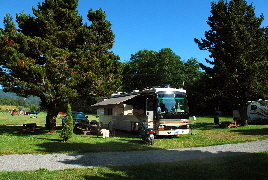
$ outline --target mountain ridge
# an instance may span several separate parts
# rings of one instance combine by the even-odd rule
[[[39,97],[33,96],[31,96],[27,98],[19,96],[15,93],[9,92],[4,92],[3,89],[0,89],[0,98],[4,98],[16,100],[23,99],[25,99],[26,104],[28,104],[39,105],[41,101]]]

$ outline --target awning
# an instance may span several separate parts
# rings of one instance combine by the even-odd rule
[[[120,104],[120,103],[133,98],[136,96],[138,96],[138,94],[134,94],[136,95],[130,95],[120,96],[116,96],[109,98],[111,99],[106,99],[100,102],[93,105],[91,106],[98,106],[113,105]]]

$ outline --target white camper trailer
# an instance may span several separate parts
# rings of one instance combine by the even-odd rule
[[[158,135],[177,136],[177,135],[190,133],[189,118],[189,112],[187,103],[186,90],[181,89],[169,88],[162,88],[155,87],[140,91],[135,91],[132,93],[127,94],[123,93],[114,95],[110,98],[102,101],[91,106],[97,108],[97,113],[99,117],[99,120],[103,127],[109,129],[113,128],[114,129],[129,131],[138,131],[140,123],[145,123],[147,126],[147,128],[155,130],[157,136]]]
[[[261,100],[261,99],[257,101],[249,101],[249,106],[248,104],[247,111],[248,121],[251,122],[262,121],[262,122],[266,121],[267,123],[268,117],[268,101],[266,100]]]

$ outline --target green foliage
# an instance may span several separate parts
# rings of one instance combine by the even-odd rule
[[[1,55],[0,60],[0,80],[4,87],[4,91],[13,92],[25,97],[32,95],[40,97],[42,103],[41,105],[48,110],[47,122],[47,126],[53,133],[55,130],[55,118],[58,112],[64,109],[64,104],[69,101],[71,104],[80,99],[100,97],[107,96],[119,88],[120,82],[121,63],[117,60],[120,58],[111,51],[114,41],[114,35],[111,29],[111,23],[105,19],[106,17],[105,13],[101,8],[95,11],[89,10],[87,15],[90,25],[82,22],[82,18],[76,9],[78,4],[78,0],[71,0],[67,1],[61,0],[54,1],[50,0],[46,0],[42,3],[38,4],[37,8],[33,8],[33,16],[22,13],[17,14],[16,19],[18,26],[18,30],[10,15],[7,15],[4,20],[4,29],[0,31],[0,51]]]
[[[196,59],[192,58],[191,58],[184,62],[184,68],[183,70],[184,74],[184,78],[185,84],[184,82],[184,87],[187,91],[187,93],[188,105],[190,109],[190,113],[193,114],[198,115],[195,113],[205,112],[209,112],[208,109],[203,109],[205,108],[204,101],[205,103],[204,98],[207,98],[203,95],[209,90],[205,87],[208,85],[204,82],[205,77],[204,72],[200,72],[200,66]]]
[[[160,86],[165,84],[169,84],[175,88],[185,88],[187,91],[189,102],[189,106],[192,112],[196,112],[202,108],[204,108],[204,96],[200,95],[208,90],[199,87],[207,85],[200,80],[204,79],[204,73],[199,70],[200,68],[199,64],[195,58],[191,58],[184,62],[180,60],[182,59],[168,48],[164,48],[158,52],[146,50],[142,50],[131,56],[130,62],[124,63],[123,80],[123,91],[130,91],[136,89],[142,90],[144,88],[151,86]]]
[[[5,105],[20,106],[22,106],[21,103],[18,103],[20,102],[13,99],[4,98],[0,98],[0,105],[3,105],[1,106]],[[24,105],[26,105],[25,103]]]
[[[18,109],[23,110],[21,109],[26,110],[26,109],[30,111],[40,111],[40,106],[38,105],[30,104],[26,104],[25,100],[23,99],[19,99],[17,100],[5,98],[0,98],[0,106],[14,106],[12,107],[16,106]]]
[[[128,91],[136,89],[142,89],[151,86],[160,86],[164,84],[169,84],[173,87],[179,88],[183,86],[184,82],[189,83],[195,79],[199,79],[199,66],[195,58],[189,59],[186,63],[182,62],[180,57],[173,52],[170,48],[165,48],[157,52],[150,50],[141,50],[131,56],[130,62],[126,62],[124,65],[123,78],[123,82],[124,90]]]
[[[267,34],[267,29],[260,27],[264,18],[262,14],[259,18],[255,16],[253,5],[247,5],[246,0],[231,0],[227,3],[221,0],[217,3],[213,2],[211,6],[211,15],[208,19],[207,23],[211,29],[205,32],[205,39],[195,39],[195,41],[201,50],[207,50],[211,53],[209,58],[213,58],[213,61],[206,61],[214,66],[212,67],[208,67],[201,65],[210,79],[209,85],[212,90],[211,96],[214,100],[215,107],[222,102],[228,103],[229,106],[234,105],[239,106],[241,115],[244,121],[246,118],[246,104],[248,100],[259,98],[263,98],[267,91],[267,77]]]
[[[71,105],[68,103],[67,111],[67,115],[65,120],[63,124],[62,131],[60,136],[63,140],[65,142],[73,136],[74,125],[72,115]]]

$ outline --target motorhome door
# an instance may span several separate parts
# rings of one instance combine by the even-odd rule
[[[147,98],[146,101],[146,113],[148,125],[148,128],[153,128],[153,124],[154,112],[154,103],[153,99]]]

